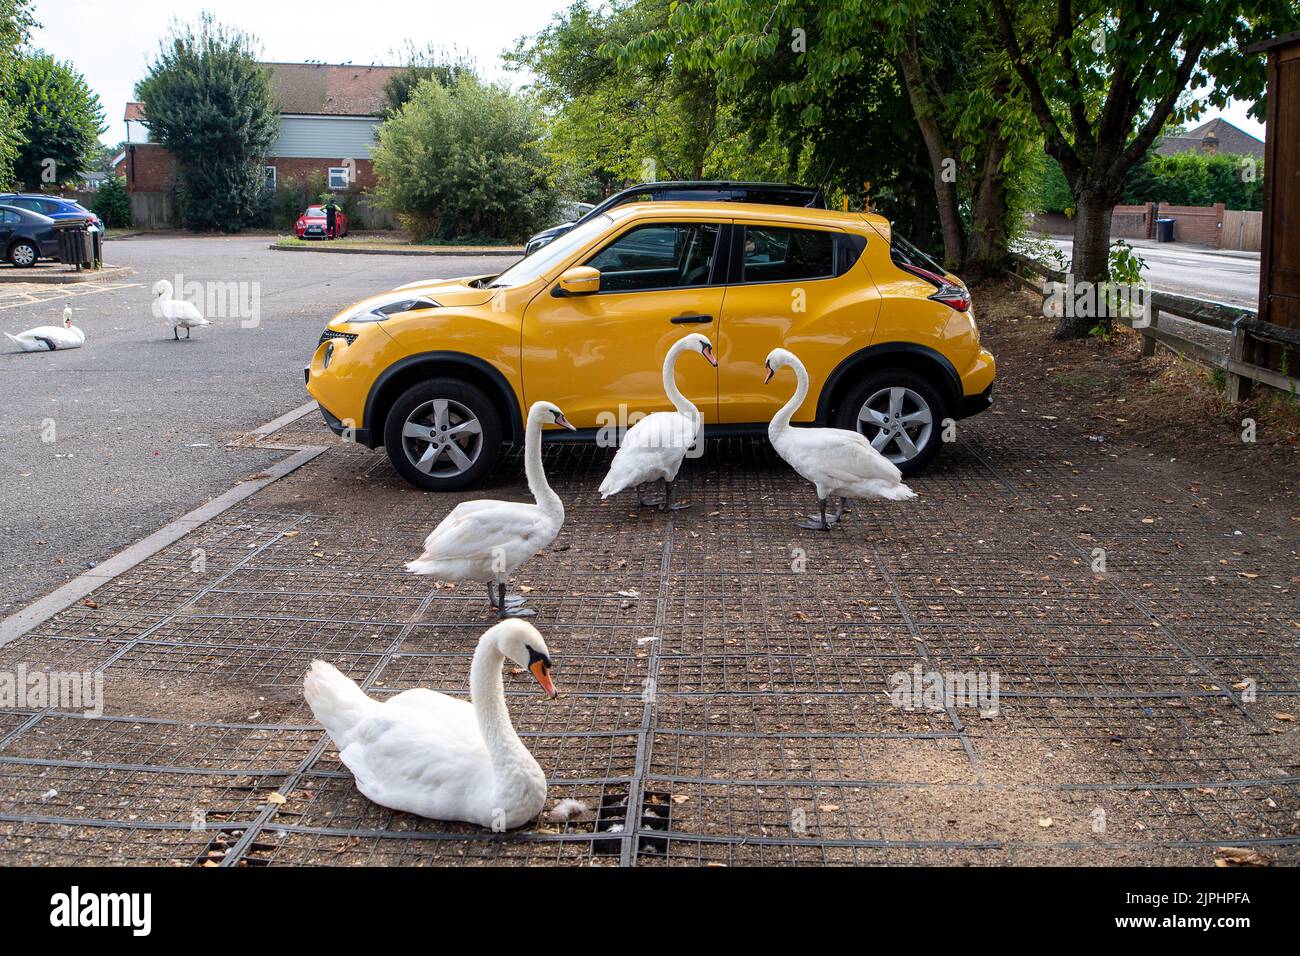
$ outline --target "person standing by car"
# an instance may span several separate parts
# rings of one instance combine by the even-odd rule
[[[323,206],[326,214],[327,238],[332,239],[336,237],[337,215],[339,208],[332,198]]]

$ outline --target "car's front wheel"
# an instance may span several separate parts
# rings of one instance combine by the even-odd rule
[[[899,468],[905,477],[920,472],[938,453],[942,444],[943,422],[948,413],[942,395],[926,377],[909,369],[893,368],[874,371],[865,376],[840,404],[836,417],[836,426],[857,431],[869,439],[872,445]]]
[[[394,468],[413,485],[428,491],[455,491],[473,487],[489,473],[498,460],[502,443],[502,427],[499,414],[490,399],[478,388],[459,380],[439,378],[420,383],[406,390],[391,406],[384,427],[384,446]]]
[[[34,243],[24,240],[20,240],[11,246],[8,255],[9,260],[15,267],[30,267],[35,265],[39,256],[39,251]]]

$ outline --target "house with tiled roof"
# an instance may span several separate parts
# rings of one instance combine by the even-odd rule
[[[1261,160],[1264,155],[1264,142],[1221,118],[1216,118],[1186,133],[1176,136],[1165,136],[1157,139],[1154,151],[1162,155],[1173,155],[1190,152],[1196,152],[1208,155],[1252,156]]]
[[[298,63],[263,63],[269,71],[270,85],[281,110],[279,134],[266,159],[268,178],[272,184],[285,177],[321,172],[330,189],[341,191],[351,188],[366,190],[375,184],[371,153],[387,102],[385,88],[390,78],[405,68],[392,66]],[[168,150],[151,142],[143,103],[127,103],[124,115],[127,135],[125,147],[113,163],[119,175],[125,177],[129,193],[166,195],[175,184],[175,164]],[[133,201],[133,212],[138,206],[147,225],[163,225],[158,219],[170,219],[161,202],[152,202]]]

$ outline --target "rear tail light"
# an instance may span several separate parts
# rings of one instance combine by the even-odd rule
[[[932,300],[940,302],[960,312],[967,312],[971,306],[971,298],[968,290],[963,286],[951,283],[945,277],[920,267],[909,264],[895,263],[898,267],[934,285],[938,291],[928,297]]]

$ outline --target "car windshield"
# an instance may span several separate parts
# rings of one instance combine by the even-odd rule
[[[947,276],[947,270],[910,242],[894,231],[891,237],[891,257],[895,263],[914,266],[923,269],[941,277]]]
[[[307,216],[324,216],[323,206],[309,206],[304,214]]]
[[[607,228],[612,221],[611,217],[602,215],[583,222],[570,231],[520,261],[493,279],[487,288],[511,287],[520,285],[534,280],[547,272],[576,249],[581,247]]]

